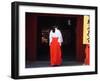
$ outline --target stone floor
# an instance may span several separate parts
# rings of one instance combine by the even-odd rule
[[[38,61],[34,62],[27,62],[26,64],[26,68],[36,68],[39,67],[37,68],[42,67],[54,67],[52,66],[51,66],[49,61]],[[65,66],[73,66],[84,65],[81,63],[79,63],[75,61],[64,61],[61,63],[63,64],[56,67]]]

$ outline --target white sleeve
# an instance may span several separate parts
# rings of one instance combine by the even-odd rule
[[[52,41],[52,31],[50,31],[49,36],[49,46]]]
[[[63,42],[63,38],[61,32],[59,31],[58,33],[59,37],[58,42],[61,43]]]

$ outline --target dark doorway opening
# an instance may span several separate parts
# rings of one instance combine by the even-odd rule
[[[62,52],[62,57],[64,61],[75,61],[76,59],[76,40],[75,42],[76,38],[76,32],[75,34],[76,23],[77,19],[76,21],[76,17],[72,17],[70,16],[66,17],[60,16],[38,16],[37,19],[37,29],[38,27],[37,32],[37,60],[40,61],[49,61],[50,59],[49,44],[49,35],[50,27],[54,25],[58,25],[58,26],[61,31],[63,37]]]

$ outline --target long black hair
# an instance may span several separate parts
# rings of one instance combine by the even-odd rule
[[[55,32],[55,28],[59,28],[56,26],[52,26],[52,28],[53,34]]]

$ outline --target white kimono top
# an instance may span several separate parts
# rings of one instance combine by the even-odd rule
[[[51,29],[49,36],[49,46],[52,41],[53,36],[54,37],[58,37],[58,41],[60,44],[60,46],[63,41],[62,35],[59,29],[55,28],[55,32],[54,33]]]

